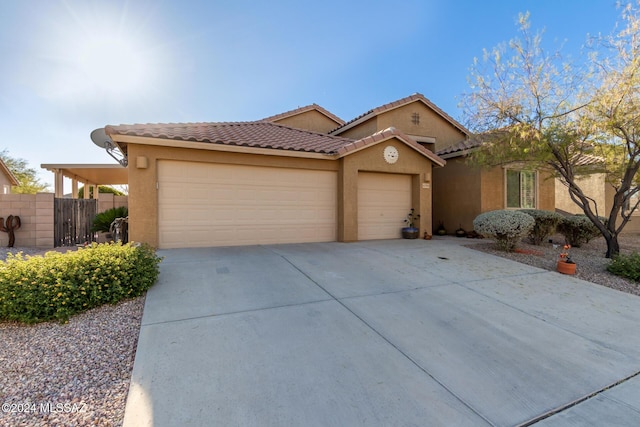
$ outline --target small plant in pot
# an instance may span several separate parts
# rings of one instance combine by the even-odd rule
[[[404,221],[408,225],[402,228],[402,237],[406,239],[414,239],[418,238],[419,233],[419,229],[415,226],[421,215],[415,213],[415,209],[412,208]]]
[[[465,237],[467,236],[467,232],[463,229],[461,225],[460,224],[460,228],[456,230],[456,237]]]
[[[559,256],[560,258],[557,263],[557,271],[563,274],[574,275],[576,271],[576,264],[571,258],[569,251],[571,247],[569,244],[565,244],[562,251]]]
[[[436,234],[443,236],[447,234],[447,231],[442,220],[441,222],[440,220],[439,225],[436,231]]]

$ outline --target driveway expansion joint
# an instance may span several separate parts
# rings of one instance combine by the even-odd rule
[[[638,371],[633,374],[602,388],[574,401],[570,402],[555,409],[545,413],[526,422],[518,425],[517,427],[526,427],[531,426],[543,420],[566,411],[609,390],[614,388],[640,375],[640,371]],[[638,413],[637,409],[630,406],[623,402],[619,402],[629,407]]]
[[[301,306],[329,301],[333,301],[332,297],[326,299],[322,299],[310,301],[300,302],[264,307],[233,311],[228,312],[214,313],[206,315],[197,316],[154,322],[140,324],[143,327],[160,325],[180,322],[211,318],[215,318],[239,314],[257,312],[266,311],[274,309]]]

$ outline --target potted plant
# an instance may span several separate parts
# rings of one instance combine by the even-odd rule
[[[442,220],[441,222],[440,220],[439,225],[436,231],[436,234],[443,236],[447,234],[447,231]]]
[[[456,237],[465,237],[467,236],[467,232],[463,229],[461,225],[460,224],[460,228],[456,230]]]
[[[560,258],[557,262],[557,271],[563,274],[574,275],[576,272],[576,266],[575,262],[571,258],[569,252],[571,247],[569,244],[565,244],[562,251],[559,256]]]
[[[412,208],[404,221],[408,225],[402,228],[402,237],[406,239],[414,239],[418,238],[419,233],[419,229],[415,225],[419,219],[420,215],[415,213],[415,209]]]

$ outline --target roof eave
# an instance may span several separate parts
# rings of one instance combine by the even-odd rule
[[[228,152],[246,153],[276,156],[318,159],[329,160],[335,160],[338,156],[333,153],[324,153],[270,148],[254,147],[243,145],[231,145],[207,142],[200,142],[170,139],[148,137],[116,134],[109,135],[120,147],[123,144],[134,144],[181,148],[197,149],[202,150]]]

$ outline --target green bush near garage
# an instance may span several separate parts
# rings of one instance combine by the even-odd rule
[[[122,300],[137,297],[151,287],[157,280],[161,258],[157,256],[154,249],[146,245],[113,243],[95,244],[65,253],[51,251],[42,256],[9,255],[6,261],[0,261],[0,321],[15,321],[27,323],[36,323],[46,321],[58,321],[64,323],[74,314],[106,304],[114,304]]]

